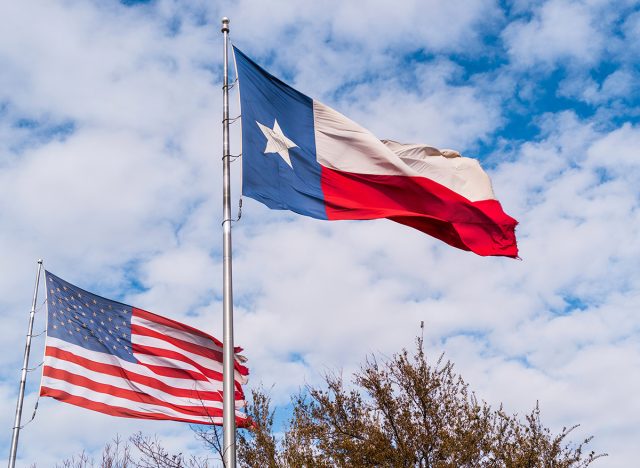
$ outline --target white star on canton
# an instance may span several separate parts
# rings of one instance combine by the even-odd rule
[[[292,168],[292,164],[290,158],[288,148],[298,147],[295,143],[286,137],[282,131],[276,119],[272,129],[256,121],[257,124],[267,139],[267,144],[264,153],[278,153],[287,164]]]

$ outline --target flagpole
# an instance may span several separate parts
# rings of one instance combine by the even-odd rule
[[[17,454],[17,449],[23,405],[28,365],[30,352],[31,342],[38,292],[43,260],[39,259],[37,262],[38,266],[32,303],[29,317],[28,332],[26,338],[26,342],[20,384],[11,444],[8,468],[14,468]]]
[[[229,18],[223,17],[221,30],[224,38],[223,61],[223,337],[223,461],[225,468],[236,468],[235,417],[234,353],[233,322],[232,265],[231,222],[230,164],[229,139],[229,100],[228,67],[228,52]]]

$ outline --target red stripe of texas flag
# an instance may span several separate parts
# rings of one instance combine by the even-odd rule
[[[392,175],[359,174],[333,170],[323,166],[321,180],[328,220],[386,218],[412,227],[442,240],[453,246],[485,256],[492,255],[517,257],[518,253],[515,236],[516,220],[506,214],[497,200],[485,200],[473,202],[429,178]]]

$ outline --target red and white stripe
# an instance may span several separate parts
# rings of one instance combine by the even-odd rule
[[[515,232],[517,221],[505,213],[494,194],[490,179],[475,159],[462,157],[456,151],[436,149],[423,144],[403,144],[391,141],[381,141],[370,132],[330,107],[314,100],[313,105],[315,139],[317,160],[321,167],[321,184],[328,220],[386,218],[415,228],[463,250],[470,250],[480,255],[497,255],[516,257],[518,253]]]
[[[191,327],[133,307],[131,336],[134,356],[138,362],[130,362],[108,353],[93,351],[57,338],[47,337],[41,395],[110,415],[135,418],[172,420],[203,424],[222,424],[223,385],[222,380],[222,343],[211,336]],[[248,369],[236,360],[235,367],[235,384],[236,422],[240,427],[249,423],[246,416],[241,410],[245,404],[242,386],[247,381]]]

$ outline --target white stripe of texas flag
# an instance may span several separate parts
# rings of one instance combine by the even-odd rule
[[[455,152],[450,152],[445,158],[440,151],[425,145],[412,145],[381,141],[369,131],[337,111],[313,99],[314,128],[317,160],[322,166],[339,171],[358,174],[406,176],[411,177],[419,176],[430,179],[442,185],[472,201],[495,199],[490,179],[477,160],[461,156]]]

